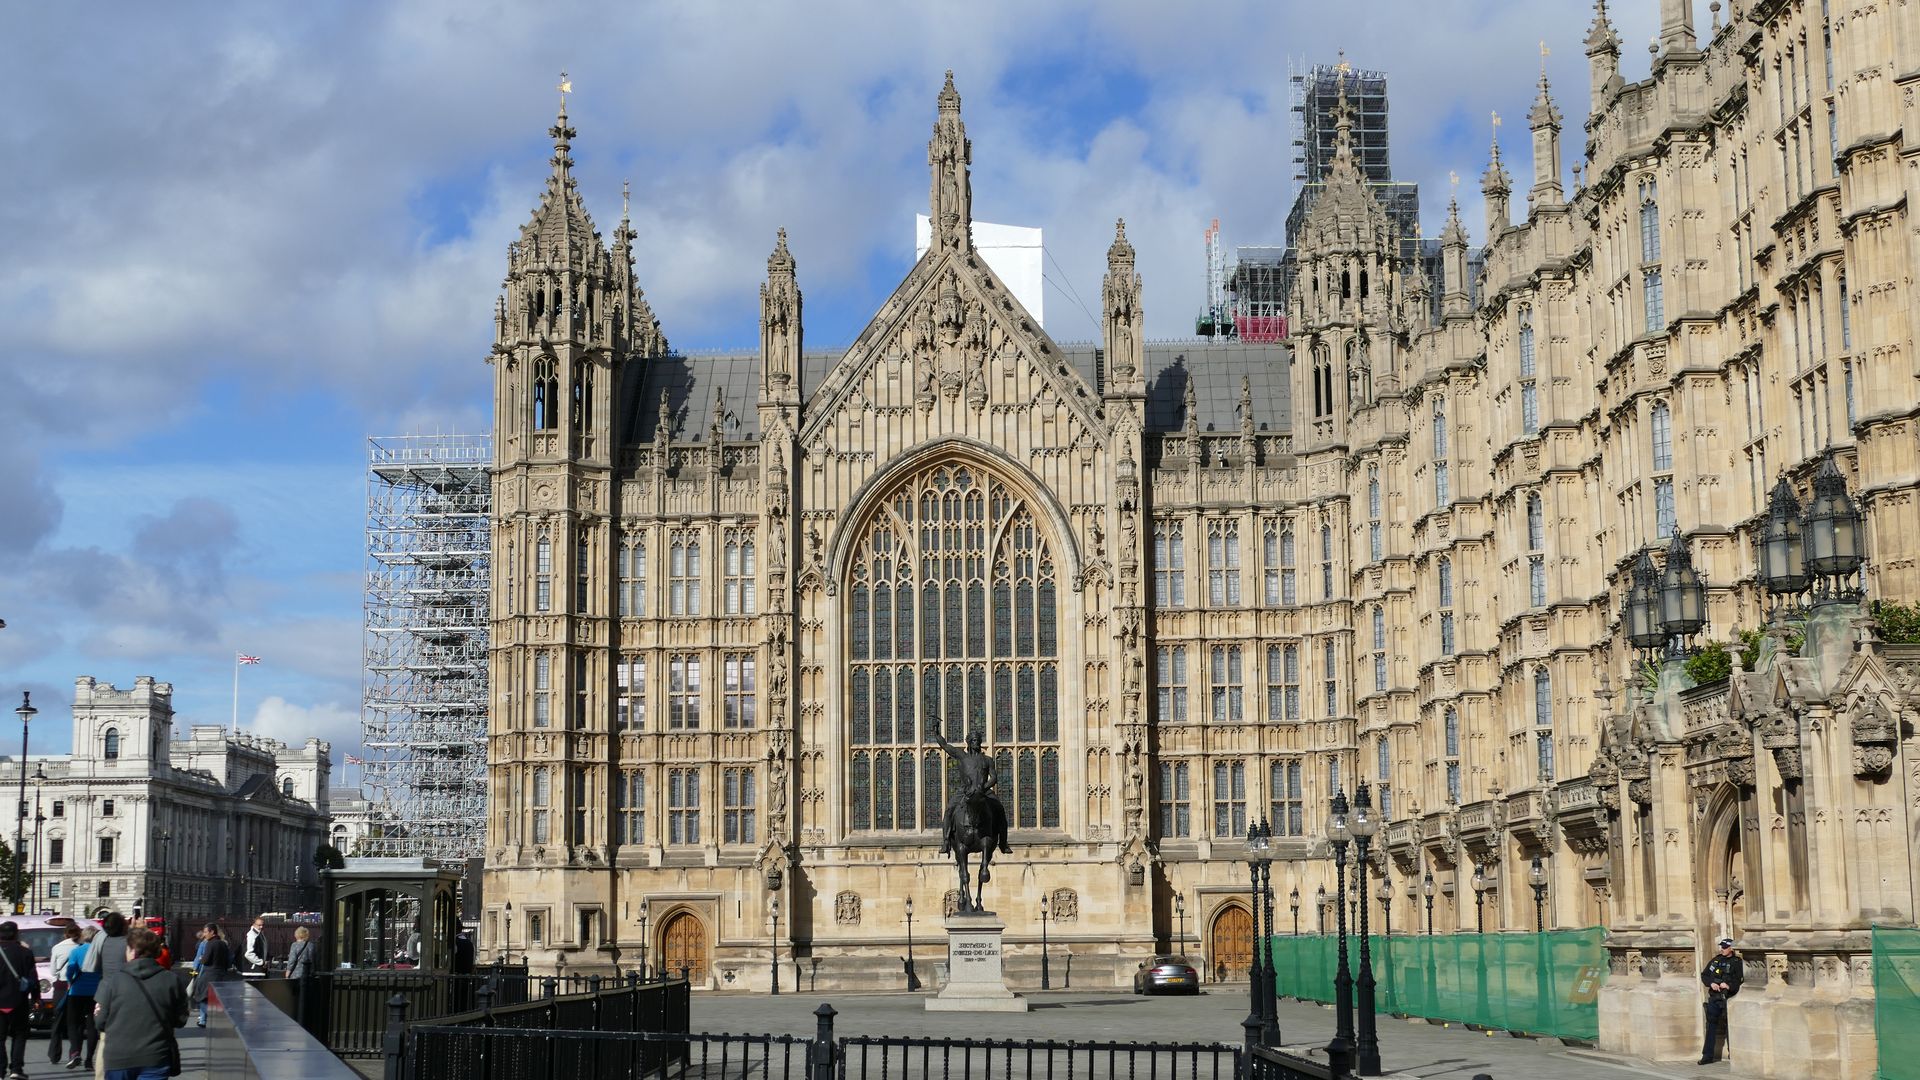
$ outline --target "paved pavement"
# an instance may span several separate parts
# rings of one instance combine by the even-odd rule
[[[57,1077],[73,1080],[91,1080],[94,1074],[93,1070],[66,1070],[63,1064],[52,1064],[47,1060],[48,1043],[44,1035],[37,1033],[29,1039],[26,1050],[27,1072],[30,1080],[46,1080]],[[196,1028],[190,1019],[187,1027],[179,1031],[178,1037],[182,1052],[183,1078],[191,1080],[220,1074],[208,1068],[207,1057],[208,1042],[206,1029]]]
[[[1248,998],[1228,989],[1194,996],[1144,998],[1122,992],[1040,992],[1028,994],[1033,1010],[1023,1014],[928,1013],[919,994],[695,994],[691,1007],[694,1031],[812,1035],[817,1024],[813,1012],[823,1001],[834,1005],[837,1037],[871,1035],[1096,1041],[1240,1042]],[[1384,1065],[1389,1071],[1431,1080],[1469,1080],[1482,1072],[1498,1080],[1633,1080],[1634,1076],[1678,1080],[1731,1076],[1727,1065],[1657,1064],[1562,1044],[1556,1040],[1535,1040],[1383,1017],[1379,1027]],[[1277,1012],[1287,1043],[1325,1043],[1335,1024],[1329,1007],[1282,1000]]]

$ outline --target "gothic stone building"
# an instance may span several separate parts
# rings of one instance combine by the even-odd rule
[[[1439,281],[1400,260],[1394,228],[1353,167],[1349,137],[1303,230],[1286,346],[1146,343],[1141,287],[1123,228],[1110,246],[1098,345],[1060,345],[1039,329],[970,246],[969,142],[949,83],[928,146],[934,243],[851,347],[828,355],[804,349],[795,262],[782,237],[769,260],[757,354],[683,357],[670,350],[633,277],[629,225],[602,246],[573,186],[564,111],[547,192],[511,254],[495,344],[497,477],[486,943],[545,966],[688,965],[702,986],[765,988],[770,951],[820,986],[899,987],[909,897],[935,938],[954,872],[935,849],[946,775],[930,732],[979,726],[999,765],[1017,852],[994,868],[1014,979],[1037,968],[1040,899],[1052,901],[1051,937],[1088,985],[1123,985],[1139,958],[1168,946],[1202,956],[1211,976],[1243,974],[1249,952],[1242,837],[1251,818],[1272,819],[1280,900],[1333,889],[1322,833],[1330,793],[1365,781],[1377,791],[1393,926],[1419,926],[1430,873],[1438,929],[1474,925],[1473,869],[1482,867],[1488,931],[1532,928],[1528,863],[1542,860],[1547,925],[1609,929],[1602,1043],[1653,1057],[1688,1056],[1699,1041],[1697,966],[1722,932],[1746,950],[1750,983],[1733,1015],[1735,1068],[1774,1075],[1869,1075],[1873,1058],[1867,927],[1914,921],[1920,654],[1881,643],[1858,602],[1821,604],[1796,639],[1770,618],[1752,547],[1777,487],[1804,497],[1823,462],[1864,509],[1868,597],[1917,597],[1913,288],[1919,38],[1910,7],[1865,1],[1734,3],[1701,43],[1682,0],[1667,0],[1649,77],[1628,84],[1603,4],[1586,39],[1593,73],[1585,155],[1564,183],[1560,112],[1543,77],[1531,115],[1533,177],[1519,225],[1498,146],[1486,171],[1485,270],[1469,283],[1467,229],[1450,213]],[[1773,625],[1755,670],[1695,688],[1673,661],[1647,679],[1619,619],[1636,560],[1684,550],[1708,583],[1706,639]]]

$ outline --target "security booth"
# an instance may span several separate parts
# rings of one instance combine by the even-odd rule
[[[460,929],[458,898],[461,871],[420,858],[346,858],[342,868],[322,870],[328,928],[322,952],[323,970],[411,970],[434,973],[451,972],[456,938]]]

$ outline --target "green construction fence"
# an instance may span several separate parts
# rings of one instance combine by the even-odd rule
[[[1376,1008],[1378,1012],[1472,1024],[1488,1028],[1590,1041],[1598,1038],[1598,990],[1608,971],[1601,928],[1583,930],[1519,933],[1371,936],[1369,941],[1376,984]],[[1270,939],[1278,994],[1306,1000],[1332,1002],[1337,960],[1337,939],[1332,936],[1278,936]],[[1349,968],[1357,980],[1359,964],[1359,938],[1348,936]],[[1920,1045],[1920,1025],[1908,1037]]]
[[[1876,1036],[1879,1080],[1920,1080],[1920,930],[1876,927],[1872,934]]]

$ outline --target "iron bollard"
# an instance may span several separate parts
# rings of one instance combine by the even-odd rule
[[[557,988],[557,981],[556,977],[550,975],[543,978],[541,982],[542,994],[543,998],[551,998],[556,996]]]
[[[405,1018],[409,1002],[403,995],[396,993],[387,1001],[388,1019],[384,1042],[384,1080],[404,1080],[406,1075],[405,1062]]]
[[[809,1080],[834,1080],[834,1018],[838,1013],[829,1003],[822,1003],[815,1011],[817,1022],[816,1037],[810,1049]]]

